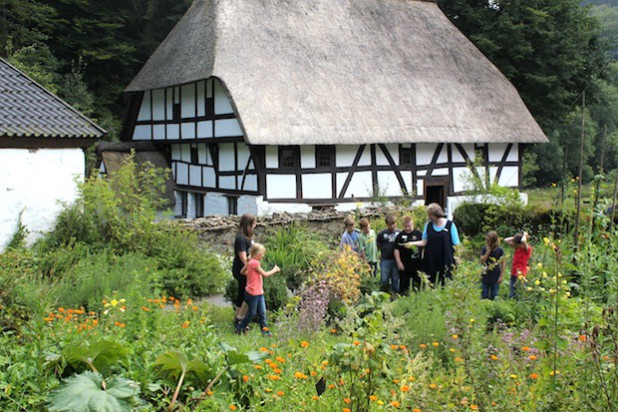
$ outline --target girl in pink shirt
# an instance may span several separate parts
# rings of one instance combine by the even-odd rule
[[[249,250],[250,257],[240,273],[247,276],[247,281],[245,291],[245,301],[249,307],[248,312],[236,329],[236,334],[246,334],[248,330],[248,324],[257,314],[263,335],[267,336],[271,336],[266,319],[266,310],[263,286],[263,277],[267,277],[280,272],[280,268],[276,264],[270,271],[264,271],[261,266],[261,261],[264,256],[266,251],[264,246],[258,243],[254,243]]]

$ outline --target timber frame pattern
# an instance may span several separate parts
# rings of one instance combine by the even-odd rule
[[[483,160],[482,166],[491,180],[504,186],[521,187],[521,165],[523,144],[511,143],[416,143],[339,145],[335,142],[329,145],[275,146],[246,144],[243,130],[232,101],[218,78],[209,79],[184,85],[132,93],[127,120],[123,132],[123,140],[142,140],[151,141],[166,153],[179,192],[198,194],[201,200],[204,194],[215,192],[227,197],[250,196],[261,196],[270,203],[298,203],[317,206],[369,200],[374,199],[384,187],[389,186],[383,196],[390,199],[406,196],[419,200],[427,200],[425,187],[433,181],[441,181],[448,197],[466,194],[465,189],[457,179],[464,170],[478,175],[476,168],[470,168],[479,152]]]

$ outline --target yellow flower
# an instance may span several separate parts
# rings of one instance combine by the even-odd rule
[[[452,337],[452,339],[456,340],[460,337],[456,334],[453,334]]]
[[[517,379],[517,375],[513,374],[512,375],[511,373],[510,378],[515,379]]]
[[[439,346],[439,342],[434,342],[431,344],[435,347],[438,347]]]
[[[434,383],[430,383],[432,384],[429,384],[429,388],[432,389],[437,389],[438,386]]]

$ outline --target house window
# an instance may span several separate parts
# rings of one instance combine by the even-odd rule
[[[400,165],[402,166],[406,166],[411,167],[413,164],[413,152],[411,147],[401,147],[400,150]]]
[[[195,196],[195,217],[203,217],[204,215],[204,194],[200,193],[196,193]]]
[[[190,150],[190,160],[192,164],[199,164],[198,148],[196,144],[192,144]]]
[[[315,146],[316,166],[318,168],[328,168],[332,167],[333,163],[333,158],[334,150],[332,146]]]
[[[188,193],[186,192],[179,192],[180,196],[181,208],[180,213],[181,217],[185,217],[187,216],[188,208]]]
[[[233,196],[229,196],[227,197],[228,203],[228,214],[231,215],[237,215],[238,213],[238,198]]]
[[[299,147],[279,147],[279,169],[296,169],[298,165],[299,153]]]

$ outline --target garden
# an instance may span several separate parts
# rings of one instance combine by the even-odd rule
[[[395,298],[381,291],[365,262],[355,254],[339,250],[333,240],[298,224],[265,232],[258,240],[266,246],[265,268],[277,263],[283,271],[265,280],[266,302],[273,337],[264,337],[254,323],[247,335],[234,335],[232,308],[210,305],[203,298],[219,291],[231,296],[231,258],[201,243],[197,235],[161,215],[160,193],[166,173],[128,161],[112,179],[91,178],[81,184],[78,202],[66,206],[54,230],[29,247],[23,243],[28,229],[19,224],[9,247],[0,256],[0,409],[6,411],[383,411],[618,411],[618,282],[613,269],[618,267],[617,234],[610,215],[602,213],[612,202],[613,179],[599,176],[599,185],[590,185],[579,218],[574,203],[577,181],[567,181],[547,190],[547,202],[524,206],[509,192],[494,188],[493,201],[465,205],[454,215],[464,242],[453,279],[440,289],[424,284],[420,291]],[[502,238],[526,229],[531,235],[532,255],[528,276],[517,281],[517,298],[508,299],[508,281],[502,283],[499,300],[481,300],[479,252],[487,229],[496,229]],[[400,208],[396,209],[399,225],[404,214],[412,214],[419,227],[425,219],[423,208]],[[379,231],[385,223],[374,221],[373,228]],[[509,259],[513,250],[503,245]]]

